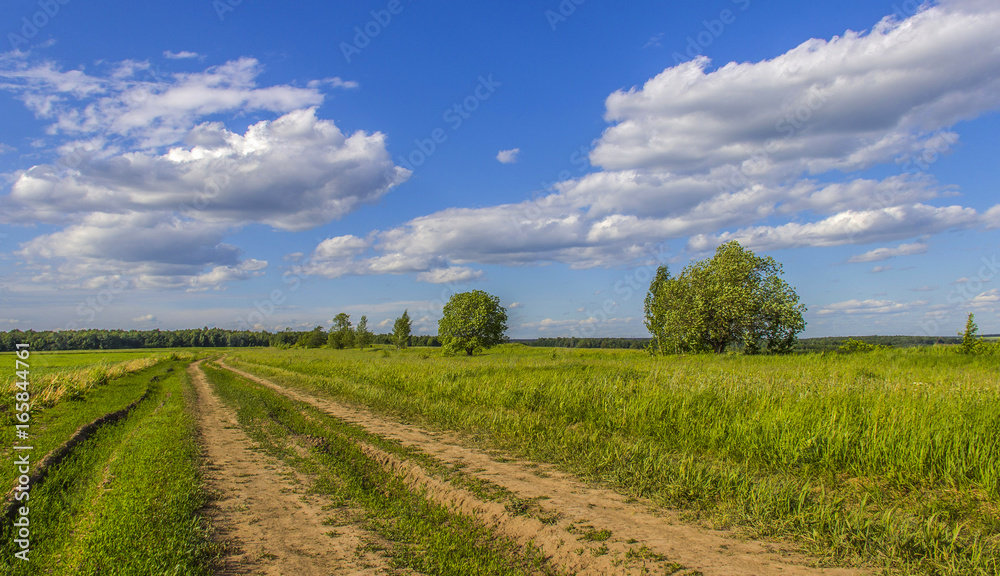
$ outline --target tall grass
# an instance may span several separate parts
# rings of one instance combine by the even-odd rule
[[[875,562],[907,572],[927,574],[991,574],[998,569],[1000,515],[996,506],[1000,493],[1000,385],[994,363],[989,358],[960,356],[947,349],[893,350],[851,355],[817,354],[791,357],[695,356],[658,359],[635,353],[507,348],[476,358],[421,357],[421,351],[389,354],[322,351],[234,351],[232,364],[313,391],[437,425],[477,434],[485,441],[522,455],[550,461],[670,505],[707,513],[718,523],[737,523],[753,534],[793,538],[840,561]]]
[[[73,370],[66,370],[53,373],[33,371],[30,386],[33,402],[46,406],[52,406],[65,399],[81,397],[94,388],[105,384],[122,376],[140,371],[150,367],[163,359],[165,355],[159,355],[117,362],[108,362],[99,360],[91,365]],[[10,399],[16,388],[16,382],[11,371],[0,384],[0,404]],[[95,354],[93,358],[100,358]]]

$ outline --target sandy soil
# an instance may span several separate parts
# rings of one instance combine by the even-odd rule
[[[535,518],[511,514],[498,502],[484,502],[471,493],[430,476],[413,462],[402,461],[369,445],[361,446],[373,457],[405,478],[414,488],[426,489],[428,496],[456,510],[479,517],[482,521],[523,545],[534,544],[559,570],[586,574],[641,574],[655,566],[657,572],[675,562],[685,567],[679,575],[695,569],[707,576],[854,576],[866,573],[859,570],[814,567],[814,562],[783,545],[738,539],[728,532],[709,530],[683,523],[671,512],[654,509],[642,501],[629,500],[614,491],[589,485],[546,464],[499,459],[462,441],[457,435],[428,431],[392,420],[357,407],[348,406],[301,392],[220,363],[223,367],[293,398],[313,405],[328,414],[361,427],[378,436],[416,447],[446,464],[463,466],[463,471],[506,488],[524,500],[536,499],[544,513],[559,518],[555,524],[544,524]],[[603,542],[583,542],[577,537],[586,530],[611,530],[612,537]],[[663,562],[634,557],[642,546],[667,558]]]
[[[252,441],[239,427],[234,411],[222,403],[212,390],[197,362],[188,368],[198,395],[198,417],[205,458],[207,462],[205,479],[210,491],[217,495],[206,512],[222,537],[231,543],[231,551],[220,574],[249,574],[311,576],[316,575],[368,575],[394,573],[385,559],[365,550],[365,542],[377,539],[349,521],[338,517],[336,511],[324,511],[324,499],[305,493],[309,479],[303,477],[276,459],[256,450]],[[333,518],[335,526],[323,524],[328,518]]]

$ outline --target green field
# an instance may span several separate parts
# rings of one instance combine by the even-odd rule
[[[994,358],[961,356],[946,348],[926,348],[847,355],[833,354],[786,357],[694,356],[655,358],[633,351],[578,351],[507,346],[475,358],[447,358],[426,350],[346,352],[318,351],[235,351],[229,364],[299,387],[439,427],[467,432],[483,443],[529,458],[555,463],[578,474],[610,484],[627,493],[649,497],[720,525],[737,525],[754,537],[791,538],[838,562],[869,562],[911,574],[995,574],[998,568],[1000,518],[996,506],[1000,492],[1000,389]]]
[[[555,465],[578,476],[679,511],[687,522],[734,529],[747,537],[792,543],[830,565],[867,566],[885,574],[958,575],[997,574],[1000,569],[1000,386],[993,356],[962,356],[949,347],[777,356],[703,355],[656,358],[637,351],[572,350],[505,345],[475,357],[445,357],[436,349],[303,350],[245,349],[224,351],[226,363],[295,390],[359,406],[427,429],[458,431],[480,448]],[[113,561],[120,574],[162,573],[172,561],[174,574],[210,574],[220,545],[197,512],[207,497],[199,481],[199,460],[186,367],[196,356],[190,352],[37,354],[38,365],[65,374],[151,357],[154,365],[93,382],[89,387],[32,411],[41,454],[61,444],[83,423],[142,399],[132,413],[81,444],[35,491],[38,547],[31,573],[94,574]],[[358,439],[397,454],[398,448],[219,368],[205,368],[218,396],[238,413],[241,427],[266,450],[316,476],[332,479],[314,488],[318,493],[359,506],[366,526],[395,545],[386,546],[397,565],[429,574],[493,573],[535,573],[549,569],[536,558],[518,557],[514,545],[410,491],[353,446]],[[1,452],[10,459],[14,425],[5,398]],[[301,438],[319,439],[324,450],[292,450]],[[6,530],[0,551],[6,562],[14,553]],[[16,477],[7,466],[0,478],[10,488]],[[144,529],[157,533],[156,541],[132,537]],[[121,489],[103,490],[110,472]],[[162,484],[147,480],[153,470],[167,478]]]

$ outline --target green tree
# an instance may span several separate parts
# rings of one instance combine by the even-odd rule
[[[712,258],[689,264],[678,277],[671,277],[665,265],[660,267],[650,286],[645,305],[645,323],[654,338],[654,350],[660,353],[711,352],[721,353],[729,347],[737,347],[749,354],[790,352],[805,324],[802,314],[805,310],[793,288],[780,278],[782,268],[772,257],[760,257],[733,240],[720,246]]]
[[[443,316],[439,323],[438,334],[447,353],[457,353],[464,350],[470,356],[480,350],[502,343],[507,329],[507,312],[500,304],[499,298],[479,290],[475,290],[453,295],[443,309]]]
[[[354,331],[348,314],[341,312],[333,320],[333,327],[329,335],[328,340],[329,345],[336,349],[341,349],[353,347],[354,342]]]
[[[367,327],[367,317],[363,315],[357,325],[355,330],[354,343],[363,350],[370,345],[373,339],[374,335]]]
[[[661,293],[666,287],[670,278],[669,269],[666,265],[660,265],[657,270],[644,303],[645,321],[646,328],[653,336],[653,341],[650,349],[656,353],[663,354],[667,353],[667,336],[664,329],[668,310],[665,306],[666,302],[665,295]]]
[[[984,352],[987,347],[985,342],[982,338],[978,336],[978,327],[974,321],[974,313],[969,313],[967,317],[967,321],[964,333],[959,332],[959,335],[963,337],[958,351],[963,354],[976,354]]]
[[[321,347],[326,339],[325,336],[325,332],[322,326],[318,326],[311,331],[304,334],[299,343],[308,348],[317,348]]]
[[[395,320],[393,332],[393,340],[397,349],[402,349],[407,347],[411,334],[411,329],[412,325],[411,320],[408,314],[408,310],[404,310],[403,315]]]

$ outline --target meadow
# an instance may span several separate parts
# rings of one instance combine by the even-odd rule
[[[552,463],[630,494],[687,511],[688,518],[739,529],[749,536],[792,540],[836,563],[875,565],[902,574],[996,574],[1000,566],[1000,517],[996,506],[1000,492],[1000,405],[996,401],[1000,387],[994,358],[958,355],[949,347],[793,356],[687,356],[652,358],[640,352],[537,349],[508,345],[476,358],[443,357],[427,350],[389,351],[263,350],[231,352],[227,363],[293,387],[355,403],[424,425],[465,432],[478,442],[526,458]]]
[[[427,429],[458,432],[472,445],[512,458],[552,464],[577,476],[664,508],[679,510],[685,522],[734,530],[743,536],[793,544],[829,565],[872,567],[880,574],[955,575],[1000,574],[1000,381],[994,356],[962,356],[949,346],[784,356],[697,355],[654,358],[640,351],[536,348],[506,344],[475,357],[449,357],[432,348],[346,350],[250,349],[38,354],[39,387],[49,395],[33,409],[38,455],[53,450],[85,422],[134,404],[132,411],[83,442],[36,488],[38,560],[30,573],[98,573],[112,562],[121,574],[165,573],[208,574],[223,549],[199,511],[210,497],[202,483],[192,387],[185,369],[195,359],[224,357],[227,364],[297,391],[359,407]],[[441,466],[209,363],[204,369],[217,395],[238,414],[241,428],[266,450],[324,480],[314,490],[363,509],[366,527],[381,535],[397,565],[425,573],[460,574],[478,565],[484,573],[536,573],[551,571],[538,558],[517,556],[516,546],[407,488],[356,446],[357,441],[419,461],[428,471]],[[14,429],[5,388],[0,451],[9,460]],[[13,552],[6,523],[0,549],[5,561]],[[453,483],[462,474],[457,470],[437,471]],[[8,488],[15,480],[6,466],[0,478]]]

